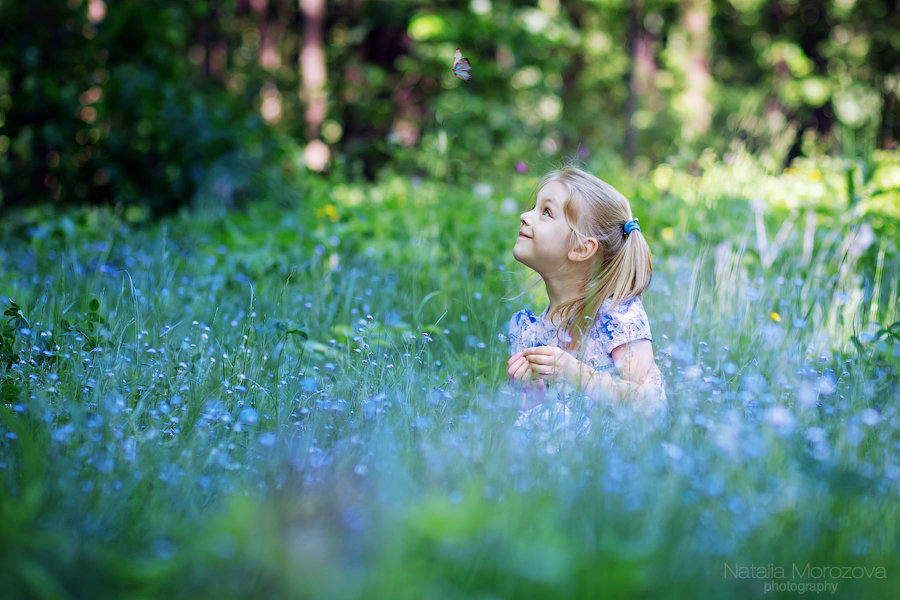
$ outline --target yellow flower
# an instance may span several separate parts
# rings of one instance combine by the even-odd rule
[[[775,322],[779,322],[782,320],[780,315],[776,312],[772,312],[770,316],[773,321]]]
[[[667,241],[671,241],[674,237],[674,229],[671,227],[664,227],[661,232],[663,239]]]
[[[316,214],[318,218],[321,218],[327,216],[332,222],[336,222],[338,219],[337,211],[335,205],[329,204],[321,208],[316,210]]]

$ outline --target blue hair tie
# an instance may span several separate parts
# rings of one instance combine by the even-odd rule
[[[627,237],[631,232],[636,230],[641,232],[641,230],[638,224],[638,219],[634,218],[624,224],[624,232]]]

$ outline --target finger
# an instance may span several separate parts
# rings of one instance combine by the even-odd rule
[[[525,380],[529,377],[531,369],[529,364],[527,361],[523,361],[514,372],[513,375],[514,379],[521,380]]]
[[[539,378],[540,375],[533,365],[527,362],[525,368],[526,372],[525,379],[527,381],[533,381]]]
[[[529,366],[536,379],[537,378],[541,378],[551,376],[553,375],[555,371],[553,365],[539,364],[529,363]]]
[[[556,363],[555,357],[544,355],[533,355],[525,357],[530,364],[535,365],[543,366],[552,365]]]
[[[507,366],[508,372],[512,372],[514,365],[520,360],[514,357],[512,357],[507,361]]]
[[[559,349],[549,346],[537,346],[524,349],[522,353],[526,356],[539,355],[550,355],[554,354],[554,351]]]
[[[523,352],[518,352],[514,354],[508,359],[508,365],[510,365],[515,361],[520,358],[524,357],[524,356]]]
[[[527,360],[523,357],[521,357],[508,366],[508,373],[510,376],[514,376],[516,372],[525,364],[527,364]]]

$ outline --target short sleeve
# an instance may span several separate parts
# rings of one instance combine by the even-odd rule
[[[535,326],[538,318],[528,309],[522,309],[513,315],[510,320],[508,338],[510,355],[520,352],[526,348],[538,345],[536,338]]]
[[[600,316],[597,325],[592,331],[592,336],[599,344],[606,353],[611,355],[613,349],[624,344],[640,339],[652,340],[648,319],[640,298],[633,298],[614,307],[612,311]]]

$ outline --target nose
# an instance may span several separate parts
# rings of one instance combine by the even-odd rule
[[[520,220],[522,224],[528,224],[528,222],[527,218],[533,210],[534,209],[524,212],[520,215]]]

